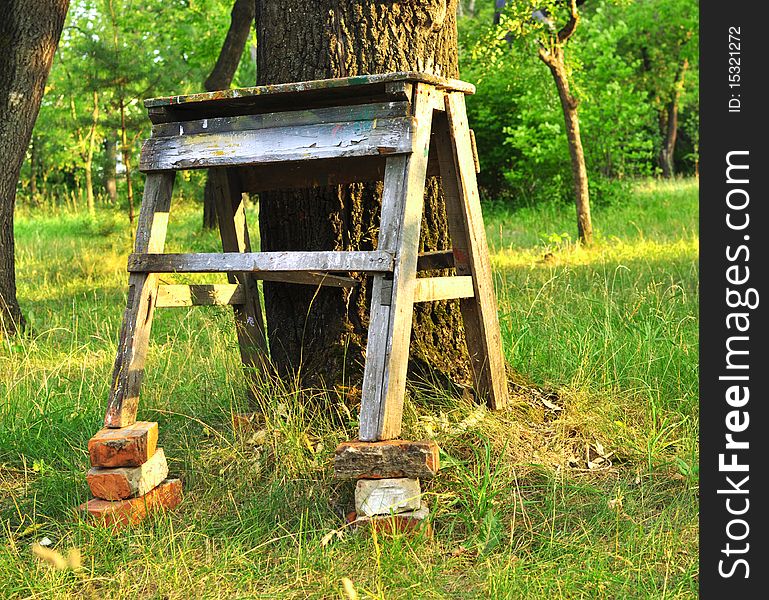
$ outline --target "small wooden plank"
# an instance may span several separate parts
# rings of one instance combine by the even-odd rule
[[[167,285],[159,285],[156,303],[156,308],[165,308],[218,305],[236,305],[243,304],[245,300],[245,292],[242,286],[238,284],[198,284],[194,285],[171,284]]]
[[[388,440],[379,442],[350,441],[341,443],[335,450],[334,465],[334,476],[339,479],[373,479],[407,477],[423,479],[432,479],[440,468],[438,445],[433,441]]]
[[[471,84],[457,80],[445,78],[428,73],[414,72],[394,72],[381,74],[363,75],[341,78],[336,78],[260,86],[248,88],[240,88],[193,94],[153,98],[144,101],[145,107],[170,106],[178,106],[184,104],[192,104],[202,102],[243,99],[273,95],[294,94],[318,90],[328,90],[366,86],[382,85],[392,82],[421,82],[429,84],[441,89],[460,91],[472,95],[475,91],[475,87]]]
[[[175,272],[198,273],[284,271],[339,271],[362,272],[392,272],[394,259],[391,253],[379,250],[373,251],[309,251],[242,253],[233,252],[193,254],[130,254],[128,261],[128,272],[171,273]]]
[[[472,150],[473,160],[476,173],[480,173],[480,165],[475,135],[473,130],[469,129]]]
[[[85,512],[104,526],[113,526],[117,528],[132,524],[138,524],[151,514],[175,508],[182,501],[182,484],[179,479],[169,478],[144,495],[120,501],[110,501],[99,499],[93,499],[81,505],[79,509]]]
[[[472,276],[449,276],[447,277],[440,277],[418,278],[416,282],[414,296],[414,302],[425,302],[473,297],[474,293],[473,280]]]
[[[414,142],[414,152],[403,159],[388,158],[382,201],[379,242],[379,249],[393,253],[398,258],[393,271],[390,305],[383,292],[388,289],[383,278],[375,278],[373,282],[367,355],[362,392],[359,438],[363,441],[375,441],[395,438],[400,434],[413,312],[413,304],[425,181],[430,146],[433,94],[438,93],[430,86],[416,84],[414,91],[414,113],[417,124]]]
[[[441,270],[454,268],[454,261],[453,252],[450,250],[440,250],[438,251],[430,251],[419,253],[417,261],[417,271]]]
[[[286,271],[276,271],[274,272],[258,272],[252,273],[253,277],[259,280],[306,285],[330,287],[343,288],[351,288],[359,285],[360,281],[351,277],[326,273],[318,272]]]
[[[119,467],[134,467],[143,464],[155,453],[158,439],[158,422],[137,422],[119,429],[109,428],[102,429],[89,440],[88,448],[91,466],[108,468]]]
[[[481,395],[486,397],[488,406],[494,410],[506,406],[508,395],[506,373],[489,255],[476,179],[476,173],[463,95],[450,93],[446,95],[446,113],[436,120],[436,133],[442,184],[446,200],[446,207],[457,275],[472,275],[474,284],[474,298],[459,301],[477,390]]]
[[[283,127],[181,136],[150,138],[144,142],[140,160],[140,171],[147,172],[233,166],[367,156],[378,156],[411,152],[413,120],[409,117],[339,123],[323,123],[292,127]]]
[[[127,306],[122,323],[105,418],[105,426],[115,428],[124,427],[135,422],[138,408],[139,392],[143,375],[157,292],[157,279],[154,274],[136,272],[129,275]],[[139,254],[161,252],[164,247],[175,172],[164,172],[147,176],[138,222],[134,252]]]
[[[163,448],[158,448],[151,458],[140,466],[109,468],[93,467],[87,472],[86,479],[92,494],[96,498],[106,500],[121,500],[146,494],[159,485],[168,476],[168,467]]]
[[[152,137],[181,137],[205,134],[305,126],[307,125],[367,121],[397,117],[405,117],[409,115],[409,105],[407,101],[395,102],[373,103],[355,105],[326,107],[315,109],[284,111],[259,114],[209,118],[186,121],[155,124],[152,128]]]

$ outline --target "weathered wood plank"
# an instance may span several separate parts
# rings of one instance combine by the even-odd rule
[[[240,284],[195,284],[191,285],[177,284],[159,285],[156,303],[156,308],[169,308],[199,306],[226,305],[239,305],[244,304],[246,297],[244,289]],[[359,281],[353,278],[322,273],[306,272],[263,272],[251,274],[257,279],[309,285],[314,285],[343,288],[350,288],[358,285]]]
[[[327,271],[388,272],[393,270],[393,255],[385,251],[312,251],[241,253],[234,252],[194,254],[131,254],[128,259],[128,272],[168,273],[177,272],[197,273],[281,271]]]
[[[128,426],[135,423],[141,384],[155,305],[158,278],[154,274],[136,272],[129,275],[127,306],[122,323],[105,418],[105,427],[116,428]],[[134,251],[141,254],[163,251],[175,173],[169,172],[147,176],[138,222]]]
[[[296,127],[317,124],[340,123],[360,121],[372,121],[376,119],[384,119],[409,116],[409,102],[402,101],[342,106],[326,107],[315,109],[275,112],[252,115],[244,115],[210,118],[187,121],[156,124],[152,126],[152,137],[180,137],[203,134],[261,130],[288,127]]]
[[[178,169],[191,169],[338,158],[399,154],[411,152],[413,121],[410,117],[339,123],[326,123],[298,126],[168,137],[150,138],[144,142],[140,160],[140,171],[151,172]]]
[[[441,250],[437,251],[431,251],[419,253],[417,261],[417,271],[423,271],[449,269],[454,267],[454,261],[453,252],[450,250],[446,251]]]
[[[462,94],[446,94],[446,113],[436,120],[442,184],[446,200],[446,207],[457,275],[472,275],[474,284],[474,297],[460,301],[476,388],[480,394],[486,397],[488,406],[494,409],[503,408],[507,402],[508,394],[505,365],[489,256],[477,186],[472,147]]]
[[[172,106],[202,102],[231,100],[287,94],[300,94],[304,92],[319,90],[331,90],[343,88],[358,88],[364,86],[372,86],[401,81],[406,82],[421,82],[433,85],[440,89],[460,91],[472,95],[475,91],[475,87],[471,84],[426,73],[414,72],[394,72],[382,74],[364,75],[342,78],[337,78],[269,85],[247,88],[232,89],[210,92],[148,99],[144,101],[145,107]]]
[[[165,308],[216,305],[234,305],[243,304],[245,300],[245,292],[240,284],[197,284],[193,285],[171,284],[167,285],[159,285],[156,303],[156,308]]]
[[[355,479],[364,478],[369,479],[407,477],[426,479],[432,479],[440,468],[439,449],[434,441],[391,440],[371,443],[356,441],[343,442],[335,449],[334,466],[334,477],[341,479]]]
[[[243,303],[232,307],[243,369],[247,382],[247,395],[250,406],[255,406],[256,400],[254,393],[255,387],[256,369],[266,371],[269,361],[269,353],[259,291],[256,280],[249,274],[244,272],[228,272],[228,281],[232,284],[239,284],[245,296]],[[212,188],[223,251],[236,256],[243,256],[250,252],[251,248],[242,191],[234,174],[225,169],[212,169],[209,173],[209,181]]]
[[[276,271],[274,272],[258,272],[252,273],[253,277],[260,280],[306,285],[330,287],[345,288],[349,288],[356,287],[361,282],[351,277],[327,273],[317,272],[287,271]]]
[[[438,92],[428,85],[416,84],[414,91],[413,107],[417,125],[414,142],[414,152],[403,160],[389,159],[384,184],[379,242],[379,249],[393,252],[398,258],[393,270],[391,303],[388,307],[382,297],[384,278],[375,278],[372,290],[372,304],[366,364],[363,383],[359,438],[363,441],[375,441],[395,438],[400,434],[412,320],[418,249],[425,181],[430,146],[433,94]],[[378,358],[383,354],[384,361]]]
[[[415,283],[414,302],[424,302],[473,297],[474,293],[473,281],[471,276],[450,276],[446,277],[440,277],[418,278]]]

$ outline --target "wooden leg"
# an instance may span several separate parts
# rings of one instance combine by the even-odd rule
[[[105,427],[118,428],[133,424],[136,420],[140,387],[143,375],[157,291],[157,276],[151,273],[132,273],[129,277],[127,306],[121,328],[105,420]],[[163,253],[175,172],[162,172],[148,175],[146,181],[136,234],[135,253]]]
[[[242,361],[247,379],[249,401],[254,409],[253,380],[255,369],[263,370],[267,366],[268,356],[268,349],[257,281],[250,273],[228,273],[229,283],[240,283],[245,293],[244,304],[233,306],[236,329]],[[251,249],[241,188],[236,173],[223,168],[209,170],[209,182],[212,187],[223,250],[225,252],[250,252]]]
[[[472,144],[465,109],[464,98],[461,93],[447,93],[445,97],[446,113],[436,120],[436,143],[457,275],[469,275],[473,277],[474,297],[461,299],[460,303],[477,391],[487,399],[488,406],[493,409],[502,408],[507,403],[508,393],[496,298],[494,292],[488,249],[477,186]]]
[[[395,264],[391,280],[388,275],[374,277],[362,396],[359,439],[363,441],[388,440],[400,435],[409,351],[418,250],[432,118],[432,88],[419,84],[415,88],[414,109],[417,124],[413,154],[389,157],[386,163],[378,249],[395,254]]]

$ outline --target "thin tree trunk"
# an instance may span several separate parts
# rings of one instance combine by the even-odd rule
[[[130,149],[128,145],[125,114],[125,103],[122,94],[119,101],[121,125],[121,148],[126,180],[129,215],[129,221],[132,226],[134,222],[134,200],[131,175],[132,175],[130,160]]]
[[[255,0],[235,0],[231,14],[231,22],[216,63],[212,71],[204,83],[204,88],[208,91],[214,91],[229,88],[238,66],[250,33],[255,13]],[[217,218],[212,187],[207,177],[204,192],[203,226],[206,230],[217,226]]]
[[[592,242],[592,224],[590,210],[588,177],[581,138],[577,108],[578,100],[571,95],[562,47],[554,44],[549,51],[541,49],[539,54],[540,59],[548,66],[555,81],[564,116],[570,157],[576,209],[578,230],[578,238],[582,244],[589,246]]]
[[[91,215],[95,214],[94,190],[93,185],[92,170],[93,160],[99,115],[99,103],[98,92],[93,91],[93,107],[91,125],[89,132],[88,143],[85,155],[84,165],[86,192],[86,202],[88,211]]]
[[[661,119],[661,132],[663,136],[663,143],[659,158],[662,171],[663,177],[667,178],[671,178],[675,175],[674,160],[675,147],[677,142],[678,122],[678,114],[680,97],[683,87],[685,74],[688,67],[688,60],[684,59],[677,72],[672,96],[666,107]]]
[[[592,224],[590,210],[588,178],[580,131],[576,99],[571,95],[565,68],[561,59],[550,68],[556,84],[564,116],[570,156],[576,208],[579,240],[584,244],[588,245],[592,243]]]
[[[104,171],[104,188],[113,206],[117,201],[116,165],[117,153],[116,133],[112,132],[110,136],[104,141],[106,160]]]
[[[427,70],[433,67],[446,77],[457,77],[456,0],[429,3],[416,1],[363,3],[322,0],[311,3],[295,0],[279,3],[257,0],[257,68],[259,85],[397,71]],[[362,370],[368,315],[370,284],[346,290],[264,282],[267,325],[272,359],[280,373],[301,373],[304,384],[332,385],[346,378],[346,383],[359,383]],[[373,249],[376,245],[382,184],[351,185],[259,194],[262,250],[336,250]],[[460,312],[456,301],[418,304],[412,346],[412,365],[429,366],[455,379],[467,380],[467,357]],[[450,247],[444,203],[436,177],[427,181],[420,250],[446,249]]]
[[[17,182],[41,103],[45,85],[62,29],[69,4],[69,0],[7,0],[3,5],[0,21],[0,111],[0,222],[0,337],[5,333],[13,334],[24,328],[25,324],[16,295],[16,287],[13,228],[13,222]]]
[[[37,194],[37,180],[38,158],[38,141],[33,137],[30,144],[30,199],[33,204],[36,202]]]

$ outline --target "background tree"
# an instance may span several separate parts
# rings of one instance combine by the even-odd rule
[[[622,41],[622,49],[638,59],[638,78],[641,86],[647,93],[647,102],[653,106],[657,113],[659,138],[658,155],[659,166],[664,177],[672,177],[676,171],[674,159],[680,129],[679,114],[683,106],[696,101],[698,62],[698,47],[699,13],[697,0],[640,0],[616,9],[615,19],[633,24],[627,35]],[[687,94],[687,88],[693,92]]]
[[[0,212],[0,336],[5,332],[14,333],[25,325],[16,295],[13,228],[16,188],[21,168],[40,106],[46,81],[61,33],[69,4],[69,0],[8,0],[3,7],[4,16],[0,21],[0,112]]]
[[[541,20],[544,26],[538,40],[538,57],[549,68],[557,88],[565,122],[571,165],[577,216],[578,235],[580,242],[591,245],[593,233],[590,206],[588,176],[581,136],[578,112],[578,99],[570,90],[570,74],[565,55],[565,46],[574,34],[580,21],[577,0],[567,0],[568,8],[564,25],[555,31],[556,16],[562,14],[561,3],[551,4],[550,10],[543,13],[543,9],[537,9],[537,13],[542,15]]]
[[[433,70],[447,77],[458,77],[456,0],[347,3],[334,0],[321,0],[311,3],[295,0],[279,3],[257,0],[258,84],[267,84],[395,71]],[[362,285],[350,290],[323,288],[318,291],[301,286],[264,282],[265,304],[272,359],[282,373],[299,373],[306,383],[333,383],[340,377],[359,382],[368,318],[367,309],[370,286]],[[289,192],[260,193],[261,249],[265,250],[371,249],[375,247],[382,183],[340,186]],[[429,366],[454,378],[466,377],[466,351],[458,306],[454,301],[420,304],[416,312],[412,347],[413,365]],[[446,249],[449,244],[444,203],[435,177],[427,183],[420,250]]]

